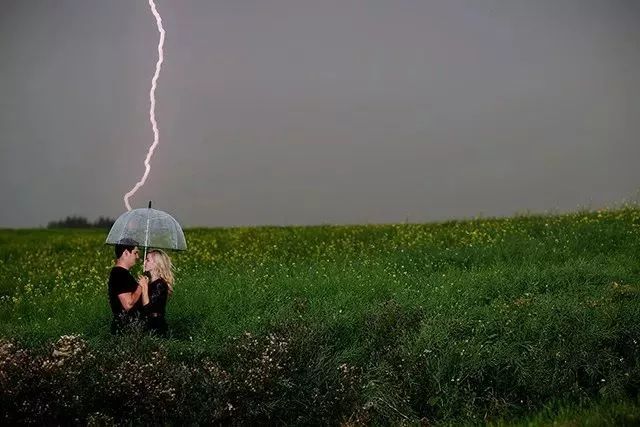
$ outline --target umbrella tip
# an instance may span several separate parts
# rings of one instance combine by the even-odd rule
[[[152,205],[152,201],[149,201],[148,206],[149,210],[150,209]]]

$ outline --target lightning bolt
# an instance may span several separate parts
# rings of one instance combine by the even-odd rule
[[[160,36],[158,46],[158,59],[156,65],[155,72],[152,79],[152,83],[149,95],[150,101],[150,107],[149,114],[154,136],[153,142],[149,149],[144,162],[145,167],[145,171],[142,177],[129,192],[125,194],[123,199],[128,212],[132,209],[129,203],[129,198],[134,195],[139,188],[143,186],[149,174],[151,168],[150,161],[156,147],[159,141],[159,136],[157,123],[155,117],[155,107],[156,103],[155,96],[155,91],[157,86],[157,82],[163,61],[163,48],[165,36],[165,31],[162,25],[162,19],[158,12],[155,4],[153,0],[149,0],[149,6],[156,20],[157,26]]]

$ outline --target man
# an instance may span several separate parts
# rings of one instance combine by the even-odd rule
[[[131,239],[125,239],[115,246],[116,264],[111,270],[108,283],[108,289],[109,301],[113,315],[113,320],[111,326],[112,335],[120,332],[127,326],[139,318],[141,308],[142,304],[140,299],[142,290],[139,282],[144,282],[146,285],[147,277],[141,277],[138,282],[134,278],[129,271],[139,259],[139,251],[137,247],[137,242]]]

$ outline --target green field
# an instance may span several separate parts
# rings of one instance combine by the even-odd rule
[[[424,224],[210,229],[185,230],[189,251],[172,255],[177,268],[175,291],[167,306],[172,337],[164,341],[135,332],[121,339],[109,335],[110,312],[106,295],[106,279],[113,262],[112,248],[104,245],[106,230],[0,230],[0,410],[3,421],[116,423],[129,419],[137,423],[350,424],[446,423],[625,424],[640,424],[640,364],[640,209],[634,207],[594,212]],[[80,335],[67,340],[76,351],[52,353],[65,343],[54,344],[64,335]]]

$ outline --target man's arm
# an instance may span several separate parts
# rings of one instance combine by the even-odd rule
[[[140,297],[142,292],[142,287],[138,286],[134,292],[127,292],[118,294],[118,298],[121,304],[125,311],[129,311],[136,303]]]

